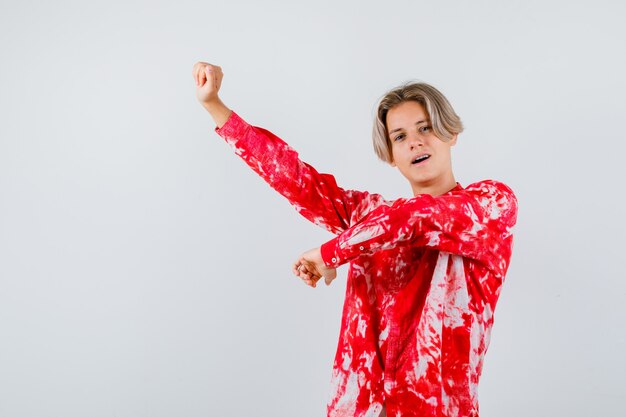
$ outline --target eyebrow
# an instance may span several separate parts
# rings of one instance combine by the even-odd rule
[[[399,129],[395,129],[389,132],[389,134],[395,133],[395,132],[403,130],[403,128],[397,128]],[[427,120],[421,120],[417,122],[414,124],[417,125],[424,123],[427,123]]]

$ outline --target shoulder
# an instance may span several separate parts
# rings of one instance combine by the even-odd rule
[[[465,191],[478,194],[485,195],[489,195],[502,194],[510,196],[514,198],[515,194],[511,188],[502,182],[495,180],[491,179],[487,179],[473,183],[464,188]]]
[[[516,224],[518,203],[515,194],[511,188],[502,182],[495,180],[489,179],[477,182],[469,185],[462,191],[474,197],[483,209],[485,209],[491,219],[499,219],[511,226]]]
[[[462,190],[462,192],[468,193],[484,199],[493,199],[497,201],[502,201],[502,203],[517,204],[517,199],[512,189],[508,186],[500,181],[488,179],[489,180],[483,180],[469,185]]]

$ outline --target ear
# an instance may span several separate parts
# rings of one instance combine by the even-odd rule
[[[454,146],[456,144],[457,140],[458,134],[455,134],[453,138],[449,141],[450,146]]]
[[[392,159],[389,163],[390,166],[395,168],[396,166],[395,160],[394,162],[393,160],[393,156]]]

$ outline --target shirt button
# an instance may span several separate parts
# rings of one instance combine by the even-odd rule
[[[364,250],[364,246],[360,246],[359,248],[360,250]]]
[[[335,262],[336,264],[337,260],[336,258],[332,258],[331,260],[334,264]]]

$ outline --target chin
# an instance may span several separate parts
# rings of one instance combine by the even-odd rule
[[[430,185],[433,181],[435,177],[425,176],[421,176],[418,178],[413,178],[409,181],[413,184],[421,187]]]

